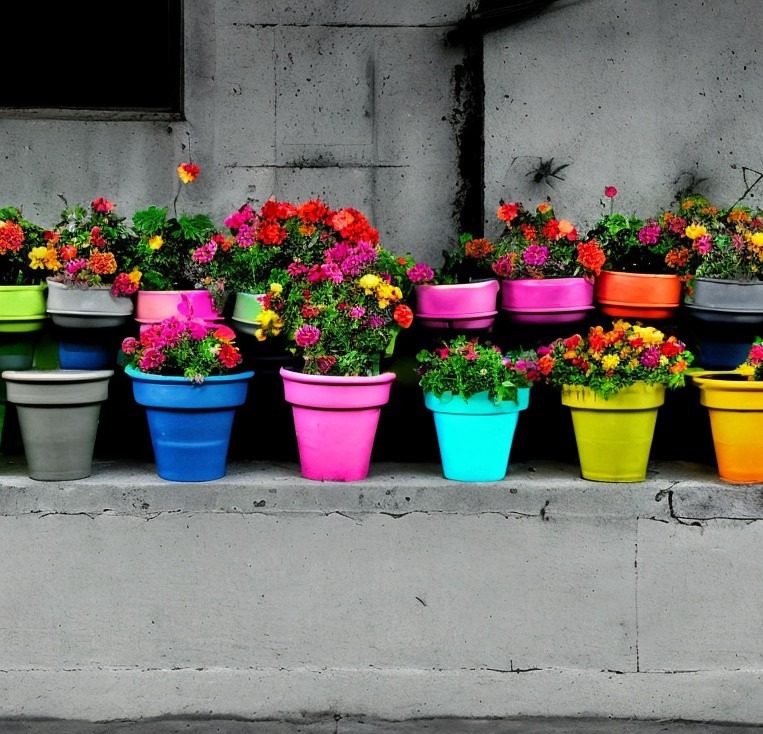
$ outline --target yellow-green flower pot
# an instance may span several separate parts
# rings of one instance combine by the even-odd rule
[[[13,333],[39,331],[43,329],[47,320],[46,305],[46,284],[37,285],[7,286],[0,286],[0,332],[8,332]]]
[[[645,480],[659,406],[664,403],[665,389],[664,385],[649,385],[645,383],[635,383],[607,399],[585,386],[563,386],[561,396],[562,404],[570,408],[582,477],[587,480],[610,482],[639,482]]]

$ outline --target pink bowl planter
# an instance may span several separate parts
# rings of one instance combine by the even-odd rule
[[[285,398],[292,406],[302,477],[320,481],[356,481],[365,479],[368,473],[381,407],[388,402],[392,383],[397,375],[389,371],[376,376],[329,376],[304,374],[281,367]]]
[[[185,294],[190,300],[193,310],[193,317],[209,321],[220,321],[224,318],[215,310],[211,294],[206,290],[201,289],[197,290],[167,291],[138,291],[136,297],[135,320],[143,324],[159,322],[171,316],[179,316],[178,306],[182,301],[182,295]]]
[[[498,279],[487,279],[463,284],[420,285],[415,287],[416,307],[415,311],[416,317],[425,327],[433,328],[472,329],[487,329],[493,325],[497,311],[497,296],[499,289]]]
[[[589,311],[593,309],[594,291],[593,283],[581,277],[562,278],[506,280],[501,280],[501,308],[509,314],[512,320],[518,323],[541,324],[568,323],[579,320]]]

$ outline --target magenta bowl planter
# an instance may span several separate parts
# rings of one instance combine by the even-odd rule
[[[211,322],[220,321],[224,318],[215,310],[213,300],[209,292],[203,289],[196,290],[156,291],[138,291],[136,296],[135,311],[135,320],[142,324],[158,322],[172,316],[177,317],[181,315],[177,307],[182,303],[182,295],[186,295],[189,299],[193,310],[193,317]]]
[[[497,279],[487,279],[461,284],[420,285],[415,287],[416,310],[415,315],[422,325],[429,328],[476,329],[487,329],[493,325],[497,312],[497,295],[500,287]]]
[[[281,367],[285,398],[292,406],[302,477],[320,481],[357,481],[367,478],[381,407],[389,401],[391,386],[396,373],[386,372],[376,376],[330,376],[305,374]]]
[[[564,278],[501,280],[501,309],[508,313],[511,319],[517,323],[540,324],[569,323],[583,318],[587,312],[594,308],[594,284],[583,277]]]

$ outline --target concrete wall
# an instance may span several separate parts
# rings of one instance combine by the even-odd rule
[[[758,0],[671,0],[556,0],[541,16],[503,30],[488,33],[485,38],[485,199],[487,235],[498,231],[495,213],[499,199],[523,201],[532,206],[550,196],[558,214],[588,225],[604,211],[600,204],[605,185],[615,185],[620,193],[616,201],[619,211],[644,215],[670,204],[676,192],[693,179],[705,179],[701,190],[720,204],[732,204],[745,190],[743,166],[763,172],[763,71],[761,53],[763,18]],[[569,165],[555,178],[532,182],[539,163],[553,158],[554,166]],[[763,184],[754,190],[757,205],[763,200]]]
[[[505,481],[467,486],[442,479],[438,464],[374,465],[368,480],[344,485],[303,480],[295,464],[232,463],[226,478],[201,485],[166,482],[156,477],[151,464],[95,463],[92,477],[74,482],[36,482],[25,477],[23,462],[0,462],[0,675],[0,716],[130,719],[168,714],[228,715],[258,719],[356,713],[387,719],[435,716],[590,716],[763,722],[763,584],[758,568],[763,535],[763,498],[760,487],[724,487],[709,469],[682,463],[653,465],[645,483],[610,485],[581,480],[574,466],[553,463],[513,464]]]
[[[5,115],[0,118],[0,151],[3,161],[0,201],[23,206],[26,216],[47,225],[55,222],[64,206],[60,194],[73,204],[106,195],[126,215],[151,204],[170,206],[180,186],[175,168],[190,157],[202,167],[200,178],[180,192],[177,211],[207,211],[219,222],[248,199],[260,204],[273,195],[300,201],[319,195],[332,206],[354,206],[364,211],[381,231],[384,243],[397,250],[440,253],[445,239],[457,237],[459,175],[456,142],[459,104],[454,76],[465,51],[446,45],[446,35],[467,10],[463,0],[409,2],[329,2],[325,0],[287,4],[238,0],[186,0],[186,119],[176,120],[153,116],[113,120],[94,114],[69,115],[64,120],[42,115]]]

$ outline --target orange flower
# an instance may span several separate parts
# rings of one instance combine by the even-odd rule
[[[751,217],[750,213],[748,211],[741,209],[733,209],[728,213],[727,218],[728,220],[734,222],[746,222],[750,221]]]
[[[606,255],[596,240],[589,240],[578,245],[578,256],[577,261],[585,268],[592,271],[599,276],[602,267],[606,261]]]
[[[551,210],[551,205],[547,202],[543,202],[537,206],[537,210],[539,213],[544,214]]]
[[[495,250],[493,243],[486,239],[482,238],[473,239],[466,243],[465,250],[466,255],[475,259],[481,259],[486,257]]]
[[[198,176],[200,172],[200,168],[198,165],[191,163],[181,163],[177,169],[177,173],[181,181],[185,184],[193,182]]]
[[[509,203],[503,204],[498,208],[496,213],[499,220],[509,223],[518,215],[519,207],[517,203]]]
[[[106,275],[113,274],[117,269],[117,262],[112,252],[102,252],[98,251],[93,253],[90,258],[88,264],[89,269],[94,273],[100,275]]]
[[[559,237],[564,237],[570,241],[574,241],[577,240],[577,231],[575,227],[572,223],[567,220],[559,220],[558,225]]]

